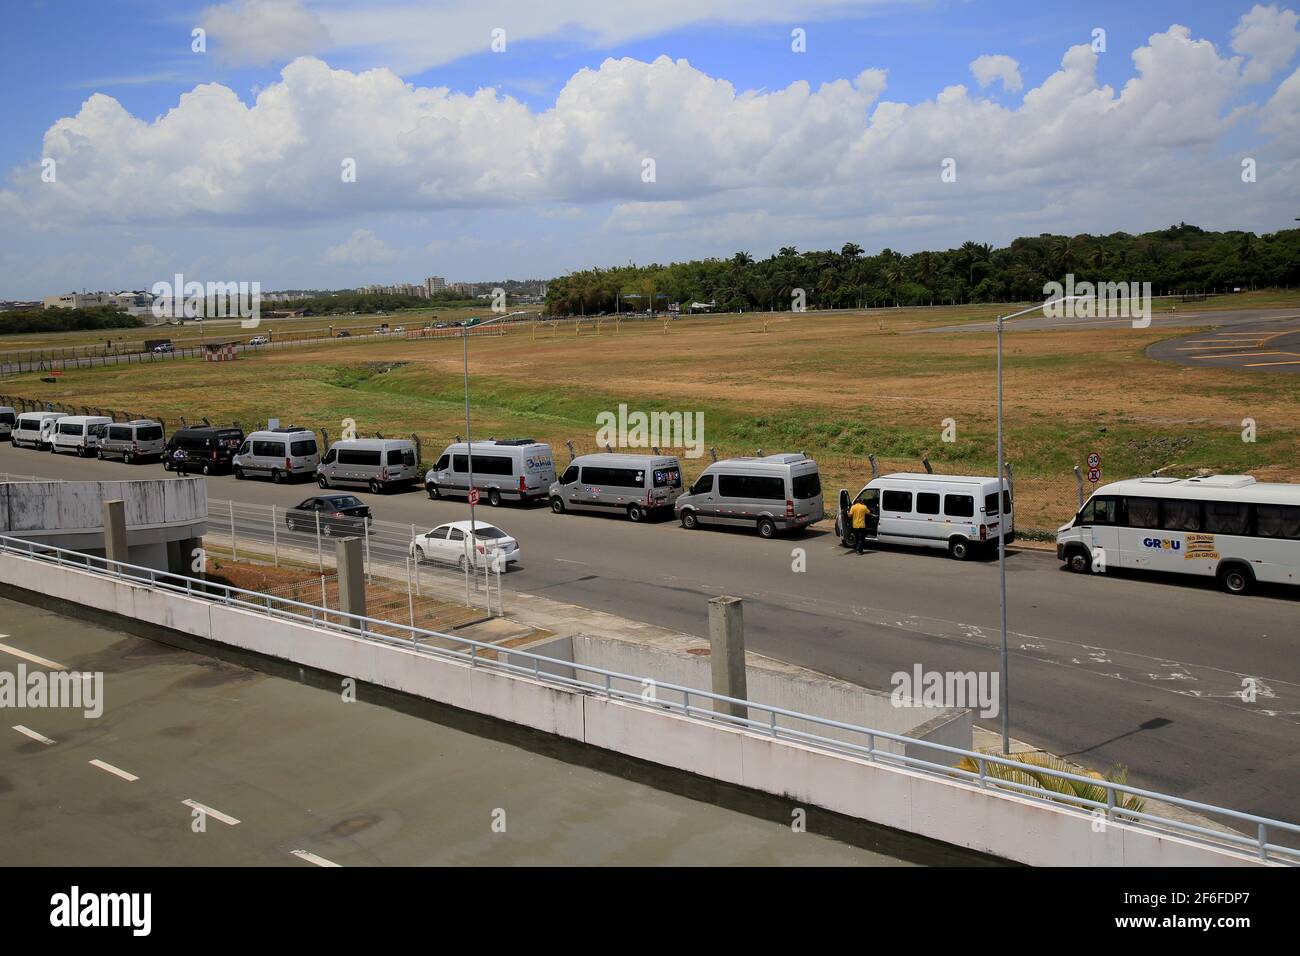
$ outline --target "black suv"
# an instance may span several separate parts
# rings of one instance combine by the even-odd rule
[[[183,451],[186,470],[200,472],[205,475],[231,470],[233,458],[243,443],[244,435],[241,429],[209,426],[197,426],[179,429],[171,435],[167,443],[163,461],[165,470],[172,470],[175,462],[175,454],[178,448]]]

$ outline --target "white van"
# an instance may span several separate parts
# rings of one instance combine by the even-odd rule
[[[548,498],[550,486],[556,478],[550,445],[530,439],[478,441],[454,443],[448,446],[425,476],[425,488],[431,500],[446,495],[467,496],[471,485],[486,495],[489,504],[499,506],[504,498],[522,502]],[[473,471],[472,482],[470,477],[471,452]]]
[[[1015,540],[1013,505],[1009,482],[992,477],[960,476],[932,474],[897,473],[874,478],[851,501],[847,490],[840,490],[836,531],[845,547],[854,544],[849,509],[853,502],[862,501],[870,510],[867,526],[867,541],[944,549],[955,559],[966,560],[976,553],[996,550],[1000,524],[1007,545]],[[1002,491],[1001,507],[998,494],[999,486]]]
[[[600,453],[576,457],[550,489],[550,501],[553,512],[561,514],[568,510],[581,510],[611,513],[624,512],[631,521],[640,521],[649,514],[670,509],[682,492],[681,466],[678,458],[669,456]]]
[[[45,412],[26,412],[18,414],[12,434],[12,445],[19,447],[29,447],[41,450],[45,449],[49,440],[49,433],[54,423],[66,416],[62,413],[43,411]]]
[[[743,457],[714,462],[697,478],[688,492],[677,499],[674,509],[684,528],[693,529],[702,523],[754,528],[764,538],[771,538],[779,531],[799,530],[825,516],[817,462],[803,454],[776,454],[763,457]]]
[[[333,484],[364,484],[372,493],[379,494],[397,486],[414,484],[420,477],[418,457],[415,444],[411,440],[397,439],[343,439],[332,444],[316,470],[318,483],[321,488],[329,488]]]
[[[74,415],[61,417],[52,430],[48,448],[52,453],[71,452],[81,457],[95,453],[101,440],[112,422],[112,418],[103,416],[78,416]]]
[[[0,441],[11,440],[13,427],[15,425],[17,414],[15,408],[7,406],[0,406]]]
[[[241,480],[250,475],[266,475],[275,483],[297,476],[314,476],[321,459],[315,435],[311,430],[293,426],[253,432],[246,437],[232,462],[235,479]]]
[[[1151,477],[1114,482],[1098,488],[1071,521],[1057,530],[1057,555],[1073,572],[1102,572],[1114,568],[1214,576],[1228,593],[1245,594],[1258,582],[1300,585],[1300,484],[1258,482],[1250,475],[1218,475],[1187,479]]]

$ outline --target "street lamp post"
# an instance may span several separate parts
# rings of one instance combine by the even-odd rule
[[[997,462],[999,521],[998,526],[998,545],[1000,588],[1000,682],[999,705],[1001,717],[1002,754],[1009,754],[1009,664],[1005,551],[1005,472],[1003,434],[1003,329],[1006,320],[1043,310],[1050,305],[1082,297],[1077,295],[1068,295],[1045,301],[1038,305],[996,319],[997,382]]]

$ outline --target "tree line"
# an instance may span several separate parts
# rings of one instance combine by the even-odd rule
[[[888,248],[869,256],[857,243],[847,243],[839,250],[800,252],[791,245],[760,261],[742,250],[729,258],[584,270],[559,277],[548,283],[546,310],[553,315],[613,313],[619,311],[662,311],[671,303],[680,303],[684,312],[692,302],[713,304],[717,311],[788,310],[801,304],[808,308],[858,308],[980,302],[1031,301],[1043,298],[1045,284],[1073,273],[1076,282],[1151,282],[1153,294],[1231,291],[1235,288],[1300,285],[1300,229],[1261,235],[1242,231],[1213,232],[1182,223],[1167,229],[1135,235],[1119,232],[1103,236],[1047,234],[1018,238],[1002,249],[970,240],[953,249],[902,254]]]
[[[0,335],[40,332],[58,332],[142,327],[145,323],[141,319],[115,307],[103,306],[71,309],[60,308],[16,310],[0,313]]]

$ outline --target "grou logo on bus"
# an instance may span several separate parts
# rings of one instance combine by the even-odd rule
[[[1150,537],[1142,539],[1144,547],[1157,550],[1176,551],[1180,551],[1182,547],[1182,542],[1177,539],[1168,539]]]

